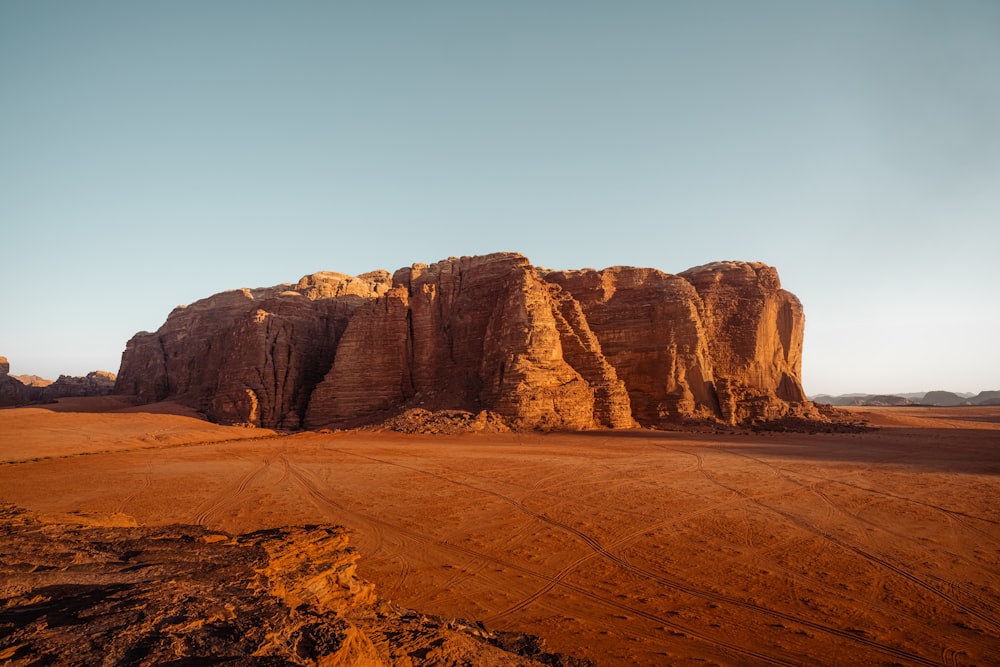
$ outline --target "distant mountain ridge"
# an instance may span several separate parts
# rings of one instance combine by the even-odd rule
[[[935,391],[891,394],[871,394],[853,393],[836,395],[820,394],[809,397],[811,401],[836,406],[881,406],[904,405],[951,406],[968,405],[1000,405],[1000,390],[993,390],[981,391],[977,394],[963,392],[959,393],[940,390]]]

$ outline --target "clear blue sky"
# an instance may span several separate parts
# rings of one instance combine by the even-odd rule
[[[1000,377],[1000,1],[723,1],[283,2],[118,2],[0,2],[0,349],[15,372],[49,376],[116,369],[131,334],[158,328],[173,307],[226,289],[277,284],[323,269],[354,274],[457,256],[516,249],[547,268],[649,265],[671,272],[723,258],[772,263],[807,310],[804,379],[807,393],[998,389]]]

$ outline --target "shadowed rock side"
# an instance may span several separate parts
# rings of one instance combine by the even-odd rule
[[[697,418],[740,425],[790,416],[819,418],[805,398],[800,382],[803,312],[797,298],[781,289],[775,269],[759,263],[722,262],[671,275],[654,269],[615,267],[599,271],[545,271],[513,252],[478,257],[451,258],[431,265],[417,264],[391,275],[379,271],[356,278],[331,273],[308,276],[295,286],[227,292],[175,310],[157,333],[138,333],[124,352],[117,390],[148,402],[172,397],[202,410],[215,421],[285,428],[359,425],[378,422],[407,410],[496,413],[512,427],[557,430],[659,426]]]
[[[479,624],[424,616],[375,597],[374,586],[355,577],[356,556],[343,529],[329,526],[286,527],[235,536],[209,531],[199,526],[137,527],[126,515],[73,515],[47,523],[13,506],[0,503],[0,660],[6,665],[176,665],[227,664],[252,665],[316,665],[363,667],[404,664],[530,666],[544,665],[585,666],[587,662],[547,651],[537,636],[490,632]]]
[[[222,293],[174,310],[156,333],[141,332],[128,341],[115,392],[135,396],[143,403],[171,398],[202,411],[215,422],[298,429],[313,388],[330,366],[338,343],[354,311],[389,289],[389,275],[385,272],[374,272],[355,277],[329,272],[306,276],[296,284],[256,290],[243,289]]]
[[[0,407],[16,405],[26,402],[28,400],[29,388],[16,378],[9,375],[10,366],[7,357],[0,356]]]
[[[35,376],[25,376],[21,377],[9,375],[9,363],[6,357],[0,356],[0,407],[7,406],[49,402],[62,397],[104,396],[111,394],[116,385],[116,375],[105,371],[94,371],[83,377],[62,375],[54,382]],[[30,382],[23,382],[26,377]]]

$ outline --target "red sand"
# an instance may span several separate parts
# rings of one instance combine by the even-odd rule
[[[1000,646],[1000,408],[860,408],[855,411],[883,428],[864,434],[706,434],[639,431],[446,437],[354,432],[258,438],[268,432],[220,427],[160,408],[121,410],[121,403],[82,399],[56,407],[0,410],[0,490],[0,499],[46,515],[83,511],[115,523],[131,519],[147,524],[189,522],[234,532],[290,524],[328,522],[350,527],[362,558],[359,570],[382,596],[428,613],[478,619],[495,629],[512,629],[542,635],[555,650],[590,658],[600,665],[729,664],[996,664]]]

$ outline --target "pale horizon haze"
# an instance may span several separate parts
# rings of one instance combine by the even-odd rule
[[[158,329],[172,308],[224,290],[280,284],[323,269],[354,274],[465,255],[514,250],[551,269],[651,266],[672,273],[717,260],[761,261],[773,265],[806,310],[803,381],[808,394],[1000,390],[1000,2],[879,1],[391,2],[76,2],[0,2],[0,355],[8,357],[12,374],[79,375],[98,369],[116,372],[127,340],[137,331]]]

